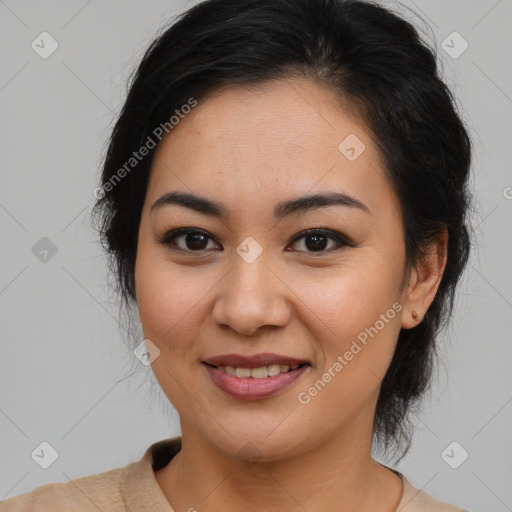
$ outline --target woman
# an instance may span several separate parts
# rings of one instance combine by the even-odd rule
[[[136,304],[145,339],[144,356],[180,418],[182,436],[152,444],[139,462],[65,483],[50,484],[2,503],[0,510],[295,511],[455,511],[461,508],[441,502],[412,486],[405,476],[371,458],[372,446],[403,457],[411,440],[407,414],[429,386],[435,339],[451,312],[455,289],[469,256],[470,236],[466,220],[470,197],[467,187],[471,157],[469,137],[455,109],[451,94],[438,75],[435,56],[409,23],[381,7],[361,1],[325,0],[208,0],[193,7],[151,44],[138,69],[109,144],[96,206],[102,236],[125,304]]]

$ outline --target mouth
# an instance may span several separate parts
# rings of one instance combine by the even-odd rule
[[[276,395],[293,385],[312,365],[308,361],[279,355],[265,353],[267,354],[258,354],[251,357],[234,354],[219,356],[202,361],[204,367],[212,382],[222,391],[230,396],[245,400],[256,400]]]
[[[201,362],[229,375],[241,378],[253,378],[257,379],[276,376],[280,374],[291,372],[299,368],[311,364],[305,359],[299,359],[288,356],[269,353],[261,353],[250,356],[246,356],[238,354],[227,354],[209,358]]]
[[[282,374],[291,372],[305,366],[309,366],[309,363],[293,364],[294,365],[284,364],[286,365],[274,364],[254,368],[244,367],[235,367],[227,365],[225,366],[219,365],[215,365],[203,362],[204,364],[229,375],[238,377],[239,378],[247,378],[258,379],[272,377]]]

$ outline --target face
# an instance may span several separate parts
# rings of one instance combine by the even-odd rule
[[[348,436],[369,436],[381,381],[390,363],[401,326],[405,251],[399,203],[388,182],[379,155],[364,124],[346,111],[328,89],[306,80],[276,81],[257,88],[231,88],[202,101],[161,141],[154,158],[140,225],[135,274],[138,309],[144,335],[161,352],[151,365],[161,387],[180,415],[183,431],[193,432],[226,454],[237,454],[250,441],[265,460],[279,459]],[[216,204],[200,208],[200,202],[173,200],[154,202],[171,192],[198,196]],[[307,196],[329,196],[335,200],[296,201]],[[233,353],[249,359],[232,359]]]

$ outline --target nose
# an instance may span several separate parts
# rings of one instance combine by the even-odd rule
[[[219,284],[217,297],[212,313],[215,323],[220,326],[226,326],[243,335],[251,336],[259,329],[265,326],[283,327],[289,322],[291,311],[289,299],[291,291],[276,272],[268,266],[266,259],[262,255],[250,264],[240,258],[235,262],[234,266]]]

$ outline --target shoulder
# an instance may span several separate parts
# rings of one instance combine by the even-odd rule
[[[131,465],[127,466],[96,474],[79,478],[65,482],[46,484],[31,491],[0,502],[0,512],[63,512],[108,510],[114,512],[126,510],[123,501],[121,486],[126,469]]]
[[[31,491],[0,502],[0,512],[98,512],[98,510],[113,512],[124,512],[131,510],[154,512],[173,512],[155,477],[154,471],[166,465],[181,448],[181,437],[162,440],[151,445],[140,459],[125,466],[64,482],[44,485]]]
[[[452,504],[439,501],[424,491],[414,487],[403,474],[397,472],[402,479],[403,487],[403,493],[402,498],[395,512],[468,512],[466,509]]]

